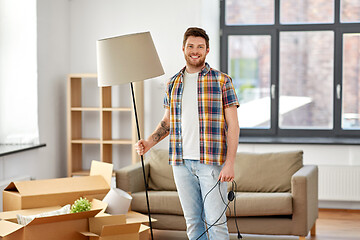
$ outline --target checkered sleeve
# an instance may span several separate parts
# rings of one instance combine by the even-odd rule
[[[170,79],[167,84],[166,91],[164,98],[163,104],[164,108],[165,108],[169,109],[170,107]]]
[[[226,76],[225,78],[225,82],[222,88],[223,96],[223,107],[226,108],[234,105],[237,107],[239,107],[239,103],[237,97],[234,87],[232,83],[232,79],[230,77]]]

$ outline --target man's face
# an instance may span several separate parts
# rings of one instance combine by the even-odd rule
[[[183,48],[184,55],[188,66],[196,68],[204,67],[206,56],[209,52],[209,48],[206,48],[206,42],[204,38],[200,37],[189,36]]]

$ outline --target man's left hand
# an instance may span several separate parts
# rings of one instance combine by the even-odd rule
[[[222,182],[230,182],[234,180],[234,169],[233,164],[229,164],[225,163],[224,166],[221,171],[219,175],[218,181],[219,179]]]

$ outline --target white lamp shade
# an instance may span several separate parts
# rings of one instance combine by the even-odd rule
[[[141,81],[159,76],[164,74],[164,72],[152,39],[150,32],[146,32],[142,33],[138,33],[99,40],[97,42],[97,56],[98,86],[110,86],[133,82]]]
[[[106,210],[107,213],[115,215],[120,214],[125,214],[128,212],[132,199],[131,195],[120,189],[116,188],[112,188],[104,198],[102,201],[109,204]]]

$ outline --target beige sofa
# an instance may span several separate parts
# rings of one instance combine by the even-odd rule
[[[251,153],[238,153],[235,164],[235,180],[237,184],[236,195],[236,213],[240,232],[250,234],[281,235],[290,235],[299,236],[299,239],[305,239],[311,229],[311,235],[315,235],[315,223],[318,216],[318,167],[313,165],[303,165],[303,152],[298,150],[293,152],[283,152],[259,154]],[[159,221],[153,223],[154,229],[185,230],[186,226],[172,174],[172,169],[168,162],[168,152],[164,150],[154,150],[149,153],[145,165],[149,189],[149,197],[151,216]],[[141,164],[139,163],[116,171],[117,187],[132,193],[133,198],[131,206],[132,210],[147,214],[147,209]],[[231,233],[236,233],[235,220],[233,209],[234,200],[230,203],[231,215],[227,211],[228,221],[228,228]]]

